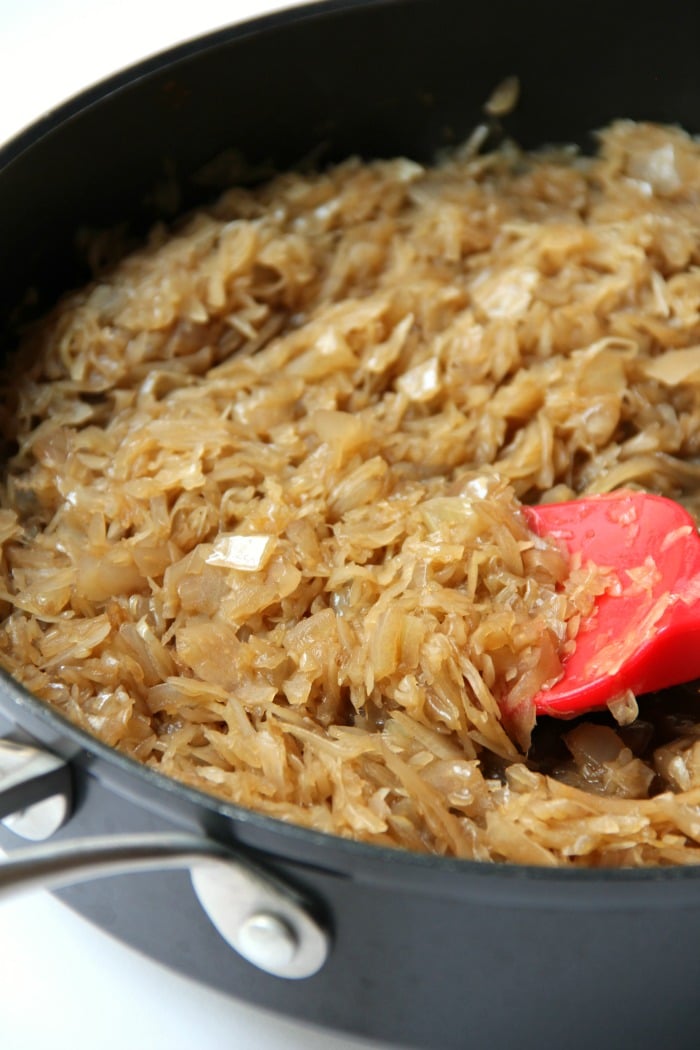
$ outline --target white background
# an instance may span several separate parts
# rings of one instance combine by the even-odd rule
[[[170,973],[103,934],[47,895],[40,892],[0,906],[0,1045],[3,1050],[118,1050],[225,1050],[349,1050],[371,1044],[313,1030],[243,1005]],[[0,0],[0,143],[39,116],[84,87],[129,64],[187,38],[292,3],[273,0],[133,0]]]

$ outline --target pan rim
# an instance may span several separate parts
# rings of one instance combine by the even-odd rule
[[[103,102],[109,97],[167,69],[235,40],[239,40],[300,23],[336,16],[355,9],[374,9],[399,5],[406,7],[427,5],[431,0],[304,0],[304,2],[211,30],[165,48],[112,73],[73,94],[45,112],[0,144],[0,174],[42,139],[85,111]]]

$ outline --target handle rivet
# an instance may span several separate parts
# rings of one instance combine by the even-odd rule
[[[262,911],[251,914],[239,928],[237,941],[239,951],[252,963],[268,971],[274,972],[292,962],[297,951],[298,941],[296,933],[284,919],[272,913]]]

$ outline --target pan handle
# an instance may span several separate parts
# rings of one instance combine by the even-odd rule
[[[211,922],[228,944],[252,964],[274,976],[296,979],[312,976],[324,965],[330,951],[330,938],[311,899],[234,848],[194,835],[170,833],[95,837],[27,847],[13,852],[7,860],[0,861],[0,903],[21,892],[39,888],[53,890],[104,876],[120,875],[141,871],[188,869],[196,896]],[[70,813],[69,774],[68,764],[41,749],[0,739],[0,820],[17,831],[35,812],[31,838],[49,837],[55,830],[59,812],[63,812],[62,824]],[[52,830],[42,836],[36,833],[37,815],[43,813]]]

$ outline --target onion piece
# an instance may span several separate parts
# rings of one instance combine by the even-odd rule
[[[208,564],[230,568],[246,572],[255,572],[265,567],[271,556],[276,546],[276,537],[265,534],[252,534],[246,535],[231,534],[220,536],[213,545],[211,553],[207,555],[205,560]]]

